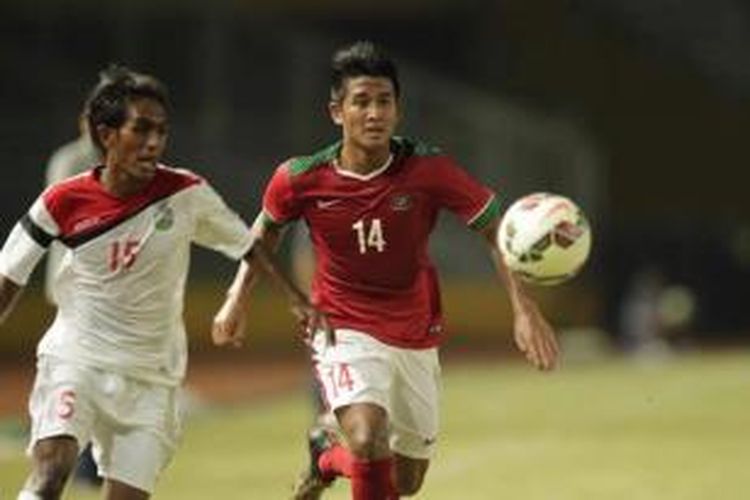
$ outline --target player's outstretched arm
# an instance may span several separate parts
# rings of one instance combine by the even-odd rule
[[[250,294],[257,279],[258,264],[255,249],[258,243],[265,242],[267,248],[276,248],[281,236],[279,228],[265,226],[260,215],[255,221],[251,229],[255,242],[240,264],[232,284],[227,291],[225,300],[214,318],[212,326],[212,341],[219,346],[230,345],[234,347],[240,347],[244,340],[246,325],[246,318],[250,302]]]
[[[516,345],[533,365],[542,370],[550,370],[556,366],[559,354],[559,348],[554,331],[544,317],[534,300],[529,297],[525,291],[519,278],[506,266],[498,245],[496,235],[500,221],[500,217],[495,217],[481,232],[490,246],[492,259],[497,273],[506,289],[510,298],[514,319],[514,340]]]
[[[14,307],[16,302],[22,291],[23,287],[19,285],[4,275],[0,274],[0,324],[4,323],[7,317]]]
[[[246,311],[249,304],[249,294],[255,280],[255,273],[244,259],[240,265],[233,282],[226,294],[225,300],[213,319],[211,334],[214,344],[219,346],[230,345],[234,347],[240,347],[244,339],[246,324]]]
[[[291,311],[303,326],[306,332],[312,332],[322,328],[332,337],[332,331],[324,315],[311,304],[308,298],[281,269],[273,255],[281,236],[280,229],[276,226],[265,226],[259,217],[251,229],[255,237],[255,242],[241,264],[233,282],[228,291],[224,302],[214,318],[212,329],[212,339],[216,345],[225,345],[240,346],[244,339],[246,314],[250,303],[249,296],[257,278],[258,269],[262,269],[283,289],[291,304]]]
[[[310,336],[320,329],[325,331],[331,344],[335,342],[333,331],[324,314],[312,305],[308,297],[282,270],[273,257],[272,253],[263,242],[259,242],[254,251],[253,258],[257,260],[263,268],[283,290],[290,302],[291,310],[302,328],[305,340],[309,340]]]

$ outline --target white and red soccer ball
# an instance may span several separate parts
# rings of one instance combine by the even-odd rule
[[[535,284],[550,285],[561,283],[575,276],[585,264],[591,250],[591,230],[585,215],[575,203],[566,197],[550,193],[535,193],[523,197],[512,204],[502,218],[497,235],[498,244],[507,266],[527,281]]]

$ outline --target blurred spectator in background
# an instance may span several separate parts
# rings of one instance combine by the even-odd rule
[[[46,168],[46,186],[50,186],[65,179],[81,173],[95,167],[102,160],[90,136],[87,125],[85,110],[78,118],[79,137],[67,143],[56,149],[50,158]],[[91,445],[89,444],[80,455],[74,474],[74,479],[77,483],[96,488],[102,484],[102,480],[97,474],[97,467],[92,455]],[[45,279],[45,294],[49,303],[56,307],[53,284],[61,262],[65,249],[62,244],[57,241],[52,241],[47,256]]]
[[[663,328],[658,307],[659,297],[662,291],[664,278],[660,272],[654,267],[645,267],[634,273],[630,284],[623,298],[620,309],[620,327],[621,347],[628,353],[641,355],[646,354],[663,354],[667,349],[663,334]]]
[[[654,266],[647,266],[634,273],[629,288],[626,292],[620,307],[620,330],[621,346],[627,353],[652,357],[662,357],[668,354],[674,345],[684,343],[695,312],[695,296],[693,291],[683,286],[668,284],[662,272]]]

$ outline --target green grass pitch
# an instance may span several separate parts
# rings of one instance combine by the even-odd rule
[[[750,498],[750,351],[719,354],[677,356],[662,362],[642,363],[615,358],[565,366],[554,374],[539,374],[524,365],[504,361],[448,364],[444,370],[443,422],[439,450],[418,499],[435,500],[602,500],[740,500]],[[288,498],[291,482],[305,462],[303,433],[310,416],[305,393],[283,395],[250,405],[204,411],[189,418],[182,447],[160,483],[154,499],[246,499],[272,500]],[[21,439],[0,443],[0,499],[14,498],[26,470]],[[346,482],[340,480],[325,499],[349,499]],[[88,500],[99,496],[71,488],[65,498]]]

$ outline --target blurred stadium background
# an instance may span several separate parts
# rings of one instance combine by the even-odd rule
[[[376,3],[336,0],[168,1],[6,1],[0,4],[0,161],[4,167],[0,187],[0,228],[5,235],[43,187],[45,163],[54,149],[75,138],[81,102],[102,67],[116,61],[158,75],[170,88],[174,105],[168,162],[204,173],[248,221],[258,210],[262,188],[277,163],[292,155],[309,153],[336,137],[326,114],[328,56],[340,44],[366,37],[385,44],[399,61],[404,85],[404,134],[424,138],[454,154],[469,169],[499,191],[506,202],[531,191],[556,191],[575,198],[589,215],[594,231],[594,255],[584,273],[569,285],[533,291],[560,330],[567,352],[563,373],[544,380],[513,364],[508,310],[481,244],[449,217],[442,219],[431,250],[441,270],[450,335],[444,354],[448,361],[445,447],[421,498],[499,498],[488,490],[457,495],[446,478],[461,474],[440,462],[471,454],[472,433],[489,426],[459,421],[463,413],[479,413],[497,421],[497,449],[475,468],[492,482],[492,471],[512,469],[502,480],[539,484],[512,491],[506,498],[748,498],[750,487],[746,477],[734,477],[735,488],[717,492],[719,475],[741,473],[736,464],[750,462],[747,428],[748,360],[747,282],[750,277],[750,209],[741,172],[750,161],[746,135],[750,127],[750,8],[739,0],[699,2],[656,0],[494,0],[382,0]],[[190,433],[168,485],[176,484],[194,455],[204,472],[190,494],[167,488],[164,498],[204,498],[225,475],[209,461],[227,452],[237,461],[253,456],[257,438],[267,444],[269,478],[291,478],[302,460],[297,439],[309,417],[305,394],[305,350],[293,340],[293,326],[278,292],[261,289],[251,318],[249,347],[227,354],[209,346],[207,328],[234,265],[197,249],[186,308],[194,361],[189,377],[200,409],[208,402],[251,404],[250,411],[208,416],[196,424],[212,436],[229,429],[248,438],[246,449],[195,448]],[[33,373],[34,345],[53,312],[43,301],[41,269],[0,336],[0,498],[11,497],[22,474],[24,396]],[[595,451],[632,427],[617,418],[626,414],[654,427],[632,443],[633,450],[612,449],[612,476],[605,470],[588,489],[566,483],[558,468],[590,450],[571,451],[553,434],[546,445],[526,444],[512,426],[517,417],[529,435],[559,432],[588,405],[587,393],[616,400],[603,414],[585,412],[577,424]],[[240,498],[279,498],[287,484],[253,495],[258,479],[237,474],[225,496]],[[662,378],[677,382],[649,393],[637,389]],[[702,447],[725,457],[686,459],[681,453],[700,453]],[[677,407],[647,405],[680,393]],[[713,465],[691,482],[668,466],[692,475],[709,462]],[[278,443],[265,434],[272,422],[279,422]],[[691,441],[698,423],[707,424],[700,438]],[[526,470],[512,458],[520,453],[528,462]],[[672,451],[658,462],[651,452]],[[580,466],[598,470],[589,457]],[[665,432],[675,440],[658,446]]]

